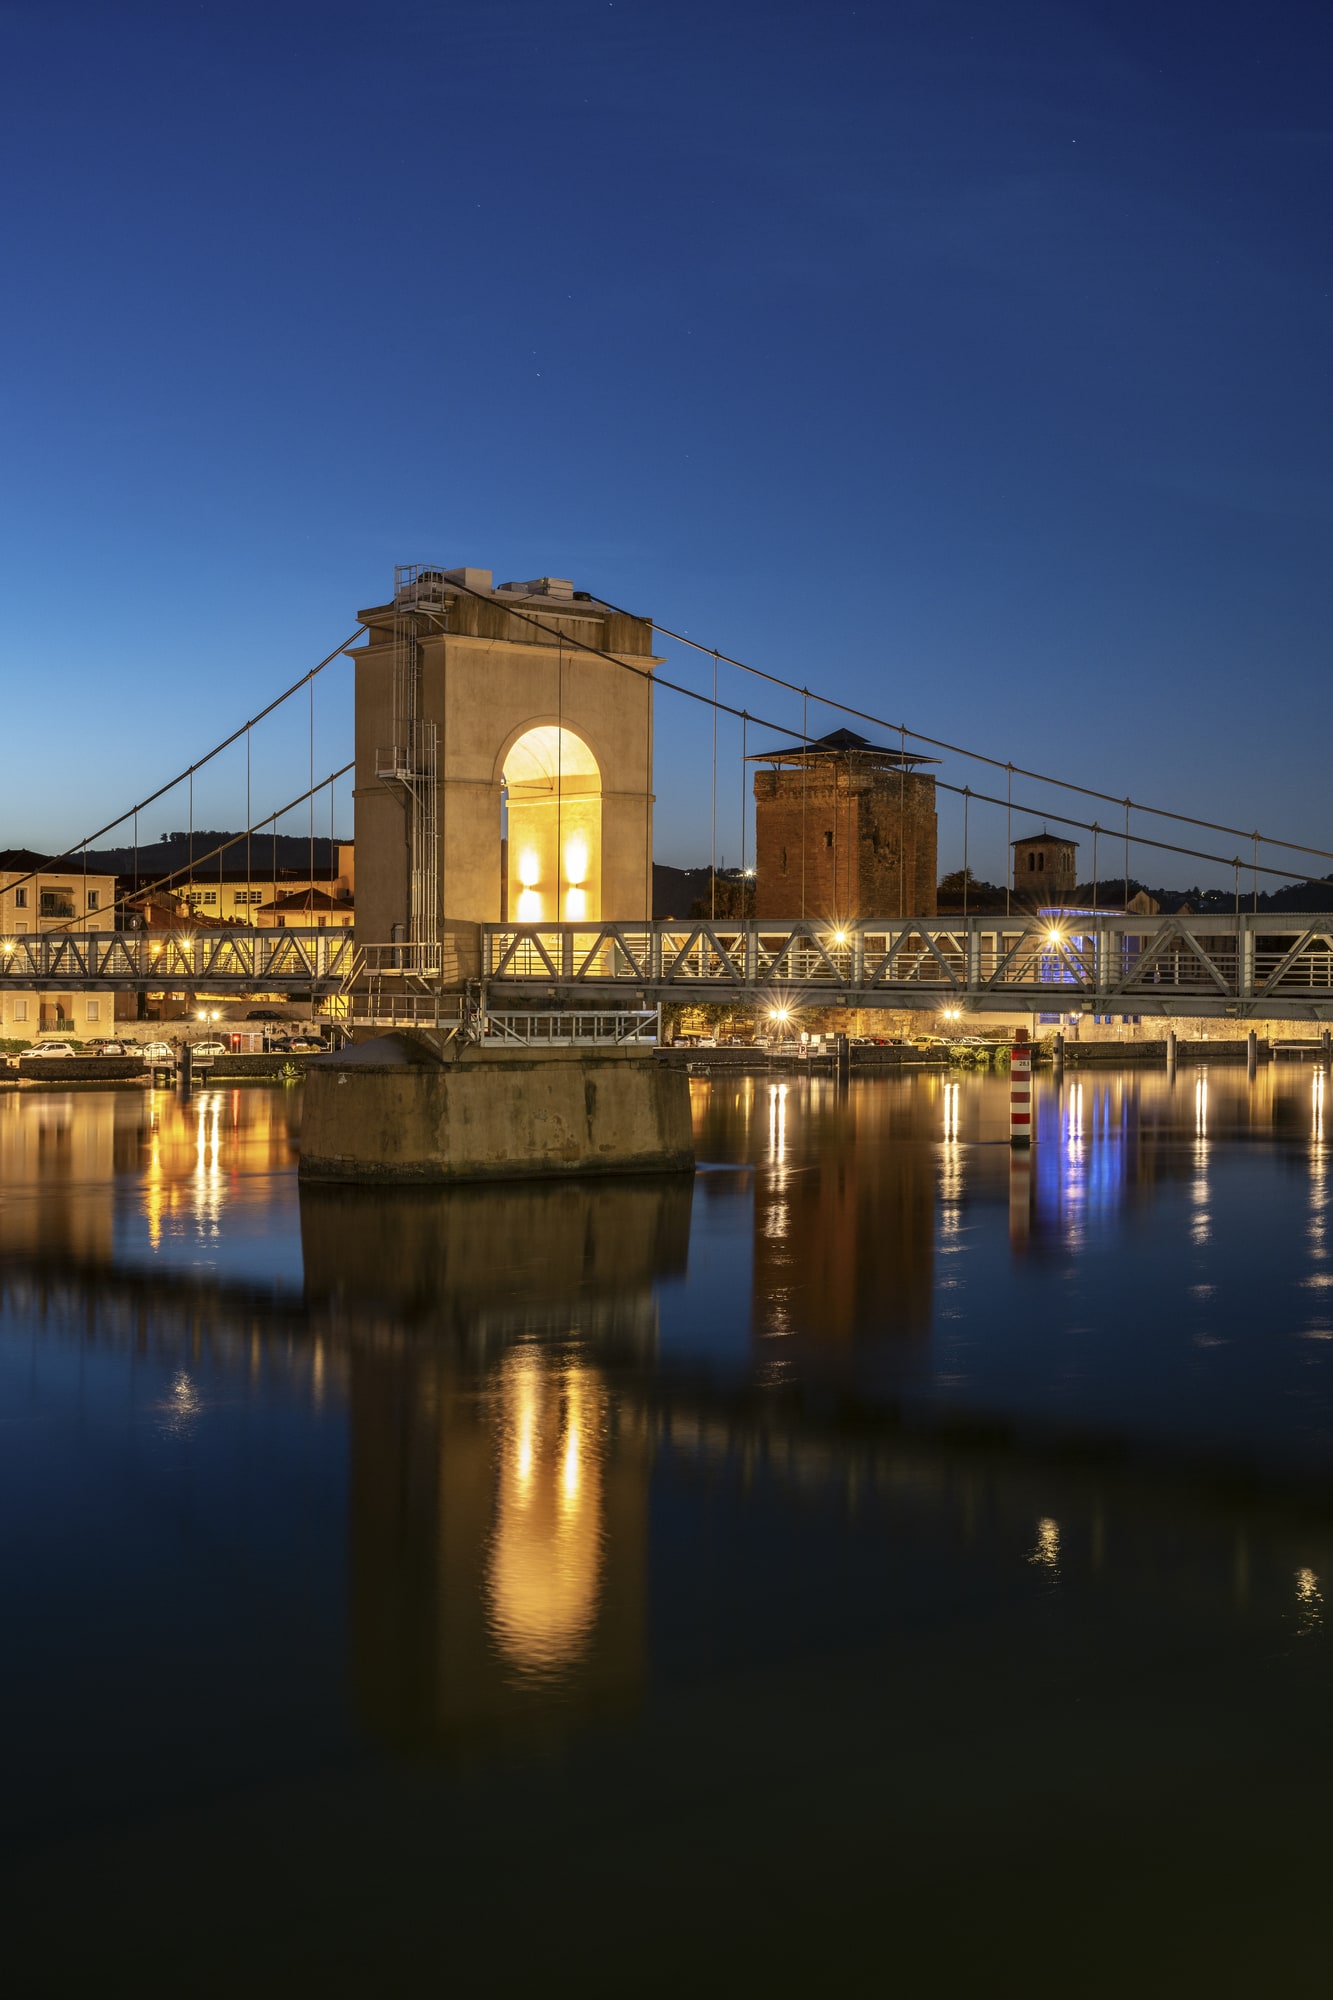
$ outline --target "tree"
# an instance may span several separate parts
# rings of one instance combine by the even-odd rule
[[[714,877],[717,918],[743,919],[754,915],[754,878],[719,872]],[[693,901],[688,914],[694,918],[709,918],[713,912],[713,891],[708,890]]]

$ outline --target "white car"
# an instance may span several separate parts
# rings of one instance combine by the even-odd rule
[[[197,1058],[215,1058],[226,1055],[230,1052],[220,1040],[211,1039],[192,1044],[192,1057]]]
[[[157,1040],[143,1043],[134,1048],[133,1052],[141,1056],[144,1061],[150,1063],[170,1063],[175,1061],[175,1053],[170,1044],[164,1041]]]
[[[16,1059],[20,1062],[36,1059],[73,1058],[80,1053],[71,1043],[63,1041],[40,1042],[19,1053]]]

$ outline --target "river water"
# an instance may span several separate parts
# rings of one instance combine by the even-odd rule
[[[1326,1596],[1333,1584],[1333,1276],[1324,1073],[1299,1065],[1041,1079],[1031,1161],[1010,1155],[1007,1082],[988,1076],[696,1081],[697,1176],[397,1194],[297,1187],[298,1088],[0,1095],[0,1728],[7,1991],[225,1993],[843,1991],[1207,1994],[1323,1989],[1333,1731]]]

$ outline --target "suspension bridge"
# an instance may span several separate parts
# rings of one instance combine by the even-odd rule
[[[0,989],[305,995],[352,1024],[450,1018],[477,1023],[492,1010],[571,1008],[604,1016],[683,1001],[802,1007],[1333,1020],[1333,913],[1259,909],[1260,888],[1311,882],[1333,852],[1106,792],[926,733],[797,684],[553,579],[494,588],[488,572],[412,566],[398,570],[391,603],[362,613],[356,632],[186,768],[39,868],[0,882]],[[335,787],[354,774],[359,882],[355,933],[303,925],[142,927],[129,910],[215,862],[219,869],[305,810],[313,878],[317,800],[333,834]],[[711,780],[708,916],[655,920],[651,908],[654,708],[669,700],[697,712]],[[887,750],[841,732],[878,760],[876,782],[890,799],[896,772],[900,820],[875,883],[887,907],[876,908],[852,879],[854,836],[807,813],[807,765],[835,739],[817,732],[830,714],[888,737]],[[139,879],[140,815],[175,791],[188,795],[193,848],[195,779],[226,752],[244,750],[244,828],[169,873]],[[1080,837],[1092,862],[1090,885],[1043,904],[1005,888],[1003,908],[968,908],[971,860],[1002,825],[1008,852],[1016,817],[1059,828],[1071,854]],[[58,871],[75,880],[100,840],[131,833],[135,867],[110,929],[71,917],[33,927],[14,922],[15,889]],[[280,711],[309,710],[306,787],[271,810],[253,810],[252,740]],[[944,803],[962,887],[962,911],[935,911],[933,831],[928,881],[905,832],[907,787]],[[349,654],[356,664],[356,755],[316,775],[315,684]],[[1196,911],[1124,907],[1144,856],[1203,865],[1230,886]],[[752,768],[762,756],[787,769],[763,796],[784,795],[796,865],[767,883]],[[778,915],[720,913],[717,841],[725,824],[739,833],[741,897],[758,887]],[[834,806],[850,816],[864,787],[854,751]],[[756,705],[724,697],[723,674],[761,686]],[[723,734],[737,739],[741,809],[722,751]],[[1119,908],[1106,888],[1107,862],[1124,886]],[[770,733],[787,740],[780,752],[751,749]],[[344,742],[352,719],[341,705],[332,725]]]

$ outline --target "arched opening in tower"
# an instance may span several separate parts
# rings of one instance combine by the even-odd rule
[[[599,920],[601,913],[602,838],[602,782],[597,760],[583,739],[571,730],[552,724],[531,728],[514,743],[505,760],[503,774],[507,797],[507,908],[511,922]]]

